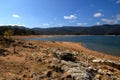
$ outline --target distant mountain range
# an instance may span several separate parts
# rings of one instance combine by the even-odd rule
[[[35,31],[36,32],[38,33],[36,34],[48,34],[46,35],[52,34],[52,35],[56,34],[59,35],[57,34],[64,35],[66,34],[71,35],[73,34],[78,35],[120,35],[120,25],[119,24],[113,25],[106,25],[108,24],[104,25],[95,26],[87,27],[80,27],[76,26],[78,27],[74,26],[67,26],[61,27],[47,28],[35,28],[31,29]]]
[[[55,27],[51,28],[34,28],[30,29],[22,26],[23,27],[17,26],[0,26],[0,34],[3,34],[4,31],[10,29],[12,29],[14,31],[14,35],[40,35],[38,34],[45,35],[120,35],[120,24],[111,25],[107,25],[108,24],[104,25],[94,26],[88,27],[72,26]]]

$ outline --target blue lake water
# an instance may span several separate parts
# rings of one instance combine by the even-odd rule
[[[36,40],[51,41],[61,41],[74,42],[78,42],[83,43],[84,46],[90,49],[101,52],[117,56],[120,56],[120,36],[58,36],[60,37],[45,38],[26,38],[24,39],[31,40]]]

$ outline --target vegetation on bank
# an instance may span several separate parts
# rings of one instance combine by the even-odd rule
[[[14,41],[11,37],[13,34],[14,33],[13,30],[7,29],[9,30],[5,30],[2,34],[1,36],[0,34],[0,48],[2,48],[9,47],[11,43],[15,42]]]

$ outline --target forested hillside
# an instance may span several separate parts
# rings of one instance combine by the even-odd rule
[[[66,34],[73,35],[71,34],[80,35],[120,35],[120,25],[101,25],[99,26],[95,26],[87,27],[69,26],[60,27],[50,28],[33,28],[34,31],[39,34],[60,34],[65,35]]]

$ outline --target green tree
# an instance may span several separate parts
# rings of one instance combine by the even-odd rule
[[[0,36],[0,48],[3,48],[5,45],[5,41],[3,37],[4,36]]]
[[[10,36],[14,35],[13,34],[13,30],[6,30],[4,33],[4,37],[9,38],[10,40]]]

